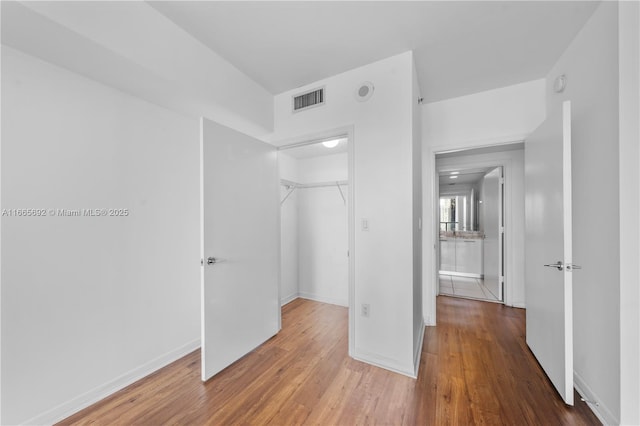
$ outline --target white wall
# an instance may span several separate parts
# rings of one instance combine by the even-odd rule
[[[203,116],[257,138],[273,130],[273,98],[271,94],[228,62],[163,15],[147,2],[2,2],[2,43],[159,105],[196,117]]]
[[[434,254],[437,240],[434,194],[437,190],[434,181],[435,153],[459,149],[474,148],[520,141],[533,131],[545,119],[545,79],[529,82],[467,96],[442,101],[424,105],[422,113],[423,141],[423,214],[425,226],[423,233],[423,292],[425,324],[435,325],[436,319],[435,297],[436,291],[435,271],[437,267]],[[513,303],[517,306],[520,299],[524,304],[524,292],[521,298],[516,297]]]
[[[413,273],[412,138],[411,109],[412,101],[412,53],[408,52],[275,96],[275,132],[270,139],[279,144],[308,139],[308,135],[326,133],[334,129],[353,126],[354,167],[353,171],[354,213],[356,222],[354,259],[355,289],[354,307],[351,318],[355,322],[350,351],[354,357],[410,375],[414,375],[413,354]],[[325,85],[327,103],[323,106],[292,114],[291,109],[291,96],[304,90]],[[367,102],[356,102],[354,92],[364,81],[371,81],[375,86],[375,92]],[[360,316],[360,305],[370,304],[370,317]],[[369,220],[369,231],[363,231],[360,225],[363,217]]]
[[[2,60],[2,208],[74,209],[91,208],[128,208],[128,217],[2,217],[2,424],[50,423],[199,346],[198,127],[197,121],[137,99],[3,46]]]
[[[620,145],[619,150],[620,172],[620,270],[620,306],[621,402],[620,422],[627,425],[640,424],[640,291],[639,287],[640,277],[640,205],[640,149],[638,141],[640,140],[640,63],[640,4],[636,2],[620,2],[619,7],[619,95]]]
[[[304,158],[298,160],[298,183],[313,183],[333,181],[341,181],[348,180],[348,153],[344,153],[325,155],[316,157]]]
[[[305,298],[344,306],[348,306],[348,236],[347,207],[337,187],[333,186],[295,190],[298,194],[298,232],[299,262],[298,273],[299,295]],[[307,183],[348,180],[348,153],[300,159],[298,164],[300,183]],[[348,199],[348,186],[342,186],[343,195]]]
[[[298,238],[298,191],[294,190],[281,205],[281,265],[280,288],[280,296],[281,304],[283,305],[298,297],[299,292],[298,283],[298,253],[299,249]],[[278,154],[278,163],[280,178],[294,182],[298,182],[298,163],[296,159],[281,151]],[[281,201],[285,198],[290,191],[285,187],[281,185]]]
[[[431,146],[467,147],[509,140],[519,140],[538,126],[545,117],[544,102],[544,78],[511,86],[423,105],[424,140]]]
[[[558,111],[563,100],[572,100],[572,112],[573,260],[584,268],[573,274],[574,348],[574,367],[576,388],[588,398],[601,404],[595,409],[606,424],[617,424],[620,419],[620,231],[619,160],[618,10],[616,2],[602,2],[548,74],[546,87],[547,111]],[[567,88],[560,94],[556,94],[552,87],[554,79],[561,74],[567,75]]]
[[[504,166],[503,174],[505,179],[504,195],[505,211],[505,300],[505,305],[525,308],[524,273],[525,225],[524,194],[524,149],[508,150],[483,154],[466,155],[461,151],[459,155],[437,159],[438,168],[442,169],[464,167],[472,168],[481,167]],[[425,307],[431,302],[425,294]],[[431,277],[425,276],[425,282]],[[434,220],[438,219],[436,215]]]

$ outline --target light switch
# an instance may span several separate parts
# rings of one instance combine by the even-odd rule
[[[369,229],[369,224],[368,219],[364,218],[362,220],[362,231],[368,231]]]
[[[368,304],[362,304],[361,309],[361,315],[364,317],[369,317],[370,315],[370,305]]]

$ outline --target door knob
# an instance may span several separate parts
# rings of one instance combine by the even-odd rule
[[[546,264],[543,266],[547,267],[551,267],[555,268],[560,271],[563,271],[564,267],[564,265],[562,261],[558,261],[554,264]]]
[[[208,257],[207,259],[207,263],[208,265],[212,265],[216,263],[217,263],[217,259],[214,257]]]

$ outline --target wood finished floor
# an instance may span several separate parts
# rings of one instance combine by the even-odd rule
[[[524,310],[509,308],[499,304],[440,296],[438,300],[438,327],[426,327],[419,377],[415,380],[353,360],[347,355],[347,309],[341,307],[298,299],[283,307],[283,329],[279,334],[206,383],[200,382],[200,353],[196,351],[65,420],[58,424],[139,425],[183,424],[188,425],[284,425],[305,424],[338,425],[375,424],[384,425],[584,425],[601,424],[576,394],[576,407],[570,408],[565,406],[527,348],[524,338]]]

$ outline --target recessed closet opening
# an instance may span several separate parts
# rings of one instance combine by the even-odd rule
[[[298,298],[345,307],[349,307],[349,196],[351,189],[349,183],[349,139],[347,135],[338,136],[281,147],[278,152],[281,190],[281,273],[280,290],[281,302],[283,306]]]

